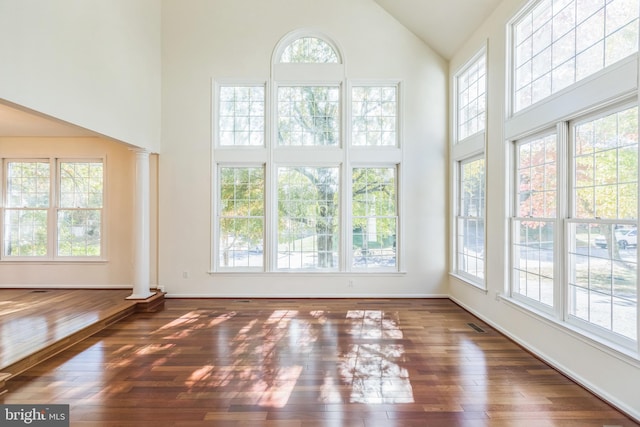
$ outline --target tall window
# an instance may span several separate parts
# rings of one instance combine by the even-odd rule
[[[395,168],[354,168],[352,176],[353,248],[352,260],[354,268],[367,269],[385,267],[395,267],[396,261],[396,240],[398,219],[397,214],[396,183],[396,173]]]
[[[399,83],[386,81],[347,82],[344,69],[344,57],[327,37],[293,32],[274,51],[271,81],[267,84],[217,82],[215,89],[215,133],[213,155],[216,181],[214,203],[217,213],[214,226],[214,271],[275,271],[299,272],[399,271],[397,243],[400,232],[398,201],[398,177],[402,158],[399,140]]]
[[[48,243],[49,239],[48,226],[48,219],[50,204],[51,167],[49,162],[41,161],[8,161],[6,165],[5,202],[4,235],[3,256],[8,257],[42,257],[48,255]]]
[[[277,269],[297,269],[313,267],[319,269],[338,269],[339,221],[339,170],[335,167],[280,167],[278,171],[278,252]]]
[[[638,106],[573,123],[573,137],[572,164],[575,172],[572,186],[573,212],[569,227],[569,293],[568,310],[571,317],[631,339],[637,338],[637,261],[638,189]]]
[[[264,194],[265,186],[263,166],[249,167],[230,167],[222,166],[219,170],[219,190],[218,199],[220,200],[218,216],[219,238],[219,264],[222,268],[231,267],[262,267],[264,263],[263,251],[264,247]]]
[[[99,162],[80,162],[60,161],[59,165],[59,200],[57,214],[57,256],[99,256],[101,252],[101,233],[103,198],[103,164]]]
[[[515,111],[521,110],[580,80],[593,74],[638,51],[639,17],[639,4],[637,0],[543,0],[537,2],[513,24],[514,58],[513,106]]]
[[[453,273],[474,285],[484,288],[485,242],[485,186],[486,168],[484,155],[486,142],[485,128],[486,116],[486,82],[487,70],[486,49],[482,49],[454,76],[455,99],[454,122],[456,138],[451,148],[451,156],[453,160],[453,190],[456,195],[453,208],[452,257]]]
[[[514,286],[514,293],[545,305],[549,307],[553,306],[554,288],[554,249],[556,232],[557,178],[557,142],[555,133],[522,141],[517,144],[515,165],[516,196],[516,216],[513,222]]]
[[[511,31],[513,109],[505,124],[506,137],[513,142],[513,157],[511,252],[512,256],[510,294],[512,298],[561,325],[567,324],[610,347],[640,353],[638,334],[638,275],[637,271],[638,185],[638,84],[639,2],[635,0],[538,0],[530,3],[510,25]]]
[[[458,211],[456,218],[456,255],[455,260],[458,274],[480,280],[484,279],[485,217],[485,161],[483,157],[460,162],[459,170]]]
[[[60,259],[68,257],[100,257],[102,253],[102,238],[104,179],[103,162],[97,161],[34,160],[5,160],[6,179],[4,187],[5,200],[4,219],[4,238],[2,255],[4,259]]]

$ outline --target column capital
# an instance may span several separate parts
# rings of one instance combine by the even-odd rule
[[[144,155],[148,156],[150,153],[147,149],[139,147],[129,147],[128,150],[133,152],[137,155]]]

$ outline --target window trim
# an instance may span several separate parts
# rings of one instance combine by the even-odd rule
[[[265,163],[231,163],[219,162],[213,164],[214,185],[211,186],[212,190],[212,200],[214,201],[213,214],[211,217],[212,242],[213,242],[211,251],[213,271],[217,271],[223,273],[250,272],[263,272],[267,264],[267,257],[269,253],[267,245],[267,234],[266,230],[268,226],[267,221],[266,201],[267,183],[268,176]],[[257,267],[245,266],[240,267],[230,266],[224,266],[220,264],[220,224],[221,214],[219,205],[221,200],[219,196],[221,188],[221,170],[224,168],[262,168],[264,177],[263,200],[263,255],[262,265]]]
[[[485,158],[485,178],[484,182],[485,196],[484,217],[485,225],[484,251],[486,255],[487,241],[487,227],[486,218],[488,201],[487,184],[487,136],[490,94],[488,89],[490,73],[489,64],[489,48],[487,40],[470,58],[457,69],[453,75],[451,83],[451,96],[452,100],[450,113],[453,118],[450,130],[453,139],[449,145],[451,166],[450,171],[450,188],[451,194],[450,205],[451,213],[450,217],[451,225],[449,229],[450,248],[449,253],[449,274],[457,278],[461,281],[483,292],[487,292],[486,269],[488,264],[485,255],[483,259],[484,267],[484,278],[481,280],[477,277],[458,269],[457,263],[458,253],[458,231],[457,226],[460,199],[461,171],[461,163],[479,158]],[[458,81],[461,75],[478,61],[483,55],[485,59],[485,113],[483,129],[462,139],[458,139],[458,131],[459,125],[458,121],[459,107],[458,103],[459,93]]]
[[[270,122],[269,124],[267,118],[269,115],[267,100],[269,96],[268,92],[269,88],[266,81],[253,79],[212,79],[212,90],[211,107],[212,117],[211,126],[213,150],[220,151],[232,151],[236,150],[257,151],[267,148]],[[220,95],[222,87],[261,87],[264,91],[264,116],[263,145],[222,145],[220,139],[220,129],[219,125],[220,113]]]
[[[348,138],[348,147],[353,151],[374,149],[377,151],[386,149],[391,150],[400,148],[401,140],[401,116],[401,83],[398,81],[360,80],[351,81],[347,88],[349,105],[344,108],[348,111],[348,118],[349,122],[344,125],[349,129]],[[390,88],[391,86],[395,89],[396,118],[395,129],[395,140],[394,144],[388,145],[355,145],[353,141],[353,92],[354,88]]]
[[[484,143],[485,136],[487,128],[488,113],[488,102],[489,98],[488,87],[489,78],[488,55],[488,46],[486,42],[477,52],[454,73],[452,85],[453,89],[453,127],[452,131],[453,139],[453,145],[464,144],[474,144]],[[482,129],[470,134],[463,138],[459,138],[459,115],[460,111],[459,98],[459,78],[465,73],[481,59],[483,56],[485,60],[485,73],[484,77],[485,83],[484,121]]]
[[[543,0],[529,0],[506,24],[505,28],[506,36],[506,71],[505,116],[507,120],[515,117],[529,110],[545,111],[544,105],[552,98],[564,98],[564,95],[573,91],[578,87],[586,85],[588,94],[572,95],[572,98],[580,98],[591,97],[605,94],[610,97],[612,92],[610,88],[614,88],[617,94],[614,98],[629,90],[629,84],[638,87],[637,69],[640,50],[611,64],[583,78],[578,80],[559,90],[516,111],[515,104],[516,51],[515,28],[516,24],[521,21],[523,17],[532,12]],[[600,76],[606,75],[617,68],[625,68],[626,63],[632,63],[635,70],[635,78],[628,76],[610,79],[605,85],[604,92],[598,89],[589,91],[590,80],[598,80]],[[557,108],[546,109],[547,117],[555,111],[561,111],[566,110],[561,103],[553,103]],[[507,132],[507,135],[514,135],[514,133]],[[570,102],[571,106],[576,102]]]
[[[452,230],[453,237],[452,248],[452,269],[451,273],[465,282],[482,290],[487,290],[486,275],[486,268],[487,264],[486,257],[487,228],[486,224],[487,200],[486,184],[487,168],[487,159],[484,151],[459,159],[455,159],[454,171],[455,177],[454,202],[454,210]],[[484,159],[485,177],[483,182],[485,199],[482,214],[482,218],[484,225],[484,232],[483,251],[485,255],[482,258],[483,269],[484,277],[480,277],[469,273],[459,268],[458,263],[458,237],[460,234],[458,228],[458,222],[461,217],[460,213],[462,189],[461,190],[462,180],[462,164],[469,163],[480,159]]]
[[[212,78],[212,116],[211,185],[210,189],[212,214],[211,219],[210,274],[227,274],[235,277],[239,274],[300,275],[316,274],[335,275],[359,274],[369,277],[373,274],[402,274],[403,267],[402,250],[403,203],[402,190],[403,153],[402,149],[403,109],[402,81],[397,79],[380,79],[376,80],[358,79],[352,80],[346,77],[345,57],[337,43],[320,31],[313,29],[300,29],[288,33],[276,45],[271,58],[271,75],[267,81],[256,79]],[[340,188],[340,216],[341,228],[339,234],[340,243],[339,268],[328,271],[321,269],[278,269],[275,255],[277,235],[277,168],[288,166],[321,167],[338,167]],[[228,166],[250,165],[265,164],[265,260],[263,269],[257,270],[239,269],[221,269],[218,265],[218,252],[219,238],[217,213],[219,185],[218,169],[221,165]],[[350,215],[351,169],[358,166],[371,167],[385,167],[391,164],[396,170],[397,230],[396,263],[392,270],[385,269],[355,270],[351,267],[350,245],[352,240],[351,220]],[[338,86],[340,98],[339,125],[340,141],[338,146],[280,146],[277,142],[277,98],[278,88],[287,86]],[[217,143],[219,88],[224,85],[252,85],[265,84],[265,147],[249,146],[221,146]],[[396,146],[356,147],[352,145],[352,86],[392,86],[396,88]],[[319,37],[333,47],[340,59],[340,63],[278,63],[281,53],[293,41],[301,37]]]
[[[400,255],[401,249],[398,243],[402,244],[401,233],[401,222],[400,189],[400,171],[401,165],[398,163],[352,163],[349,168],[348,175],[344,178],[351,183],[353,179],[353,173],[355,169],[392,169],[394,174],[395,184],[395,201],[396,211],[394,217],[396,221],[396,234],[395,265],[392,267],[380,267],[382,266],[360,268],[353,265],[354,252],[353,249],[353,220],[354,216],[352,207],[353,203],[353,185],[348,185],[348,210],[349,214],[345,215],[348,222],[345,231],[348,235],[347,245],[349,246],[345,248],[345,257],[346,259],[345,270],[357,273],[369,274],[382,273],[397,273],[401,271],[400,264],[402,258]]]
[[[341,67],[345,67],[345,59],[343,54],[343,50],[334,39],[324,32],[318,29],[312,28],[303,29],[294,30],[288,33],[280,39],[272,53],[271,64],[282,64],[288,66],[310,65],[311,66],[323,65],[330,66],[338,65]],[[324,63],[320,64],[314,63],[284,63],[279,61],[284,51],[290,44],[299,39],[308,37],[320,39],[332,47],[337,57],[338,61],[337,63]]]
[[[562,224],[565,211],[562,196],[561,184],[563,180],[564,164],[559,162],[565,157],[563,148],[566,144],[566,140],[559,133],[561,129],[557,126],[544,129],[516,140],[512,141],[511,152],[512,164],[510,176],[511,193],[510,198],[509,231],[509,252],[510,256],[509,271],[509,282],[508,296],[519,301],[524,305],[529,305],[535,307],[539,311],[558,316],[557,306],[560,300],[556,284],[562,274],[560,266],[564,259],[563,252],[555,250],[565,233]],[[554,258],[553,277],[554,287],[552,305],[548,305],[515,291],[516,282],[514,240],[516,233],[516,222],[527,218],[518,215],[519,207],[517,199],[516,201],[518,176],[517,171],[517,151],[519,146],[535,140],[545,138],[552,135],[556,136],[556,218],[535,217],[534,220],[547,220],[554,225]]]
[[[509,184],[510,199],[509,234],[509,248],[507,252],[509,259],[509,278],[508,291],[504,298],[513,302],[523,309],[542,316],[562,327],[569,329],[600,344],[634,357],[640,360],[640,327],[638,331],[636,340],[629,340],[617,333],[603,328],[591,323],[569,315],[569,255],[570,241],[569,224],[577,222],[589,222],[588,218],[575,218],[572,206],[574,205],[573,186],[574,173],[573,158],[573,128],[575,124],[587,122],[636,106],[640,107],[637,94],[625,96],[596,108],[591,108],[575,112],[570,119],[563,118],[557,120],[554,127],[550,126],[511,140],[510,161],[511,178]],[[528,140],[555,132],[558,138],[557,169],[557,210],[554,263],[554,305],[550,307],[514,292],[515,281],[514,272],[515,255],[513,250],[514,222],[517,211],[516,188],[516,157],[515,152],[518,142]],[[613,219],[604,221],[626,223],[634,220]],[[637,321],[640,324],[640,305],[636,303]],[[640,228],[640,218],[635,220]],[[637,257],[640,266],[640,250]]]
[[[106,156],[54,157],[56,156],[38,157],[21,157],[8,157],[0,158],[0,175],[2,179],[0,186],[0,225],[0,237],[2,244],[0,248],[0,263],[37,263],[41,264],[80,263],[102,263],[108,261],[107,250],[107,235],[106,230],[108,207],[107,177],[108,173]],[[42,209],[47,211],[47,256],[7,256],[4,251],[5,226],[5,220],[7,189],[7,162],[39,162],[48,163],[50,168],[49,193],[49,206]],[[58,254],[58,211],[68,209],[60,207],[60,166],[62,162],[71,163],[87,163],[91,162],[102,163],[103,167],[102,184],[102,207],[90,209],[101,211],[100,238],[100,256],[67,256]]]

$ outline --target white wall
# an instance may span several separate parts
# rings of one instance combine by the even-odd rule
[[[54,262],[36,263],[5,260],[0,263],[0,287],[55,287],[88,288],[131,287],[133,279],[133,243],[134,225],[132,216],[135,185],[135,153],[122,144],[100,138],[14,138],[2,137],[0,141],[0,157],[13,158],[59,157],[68,158],[105,158],[105,205],[104,214],[105,224],[103,237],[106,241],[106,262]],[[155,273],[151,281],[155,281]]]
[[[602,348],[566,329],[525,311],[502,299],[497,299],[495,295],[505,293],[508,282],[507,269],[507,196],[508,192],[506,148],[504,132],[506,73],[506,24],[520,7],[525,4],[524,0],[505,0],[485,23],[452,59],[450,65],[451,79],[457,70],[488,41],[488,60],[487,195],[487,235],[486,280],[488,292],[483,292],[452,277],[450,288],[451,298],[479,316],[566,374],[636,418],[640,420],[640,401],[638,397],[638,385],[640,381],[640,363],[630,358]]]
[[[162,154],[160,158],[160,283],[170,295],[199,296],[317,296],[378,295],[407,296],[447,295],[446,258],[446,176],[447,64],[371,0],[269,0],[190,0],[163,0],[163,47],[162,51],[163,99]],[[270,77],[270,63],[273,50],[280,39],[291,31],[300,28],[314,28],[323,31],[339,44],[346,58],[348,79],[401,79],[403,87],[404,199],[403,209],[405,273],[388,275],[306,274],[208,274],[211,267],[211,107],[212,79],[237,78],[267,81]],[[354,288],[346,287],[351,278]]]
[[[0,0],[0,98],[115,139],[153,151],[159,151],[160,135],[160,1],[153,0]]]

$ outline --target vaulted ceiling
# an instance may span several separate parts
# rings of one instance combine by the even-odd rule
[[[502,0],[374,0],[385,10],[447,60],[451,59],[453,55],[482,23],[493,11]]]
[[[374,0],[392,16],[411,31],[444,58],[449,60],[453,55],[497,6],[501,0]],[[96,135],[91,132],[82,128],[5,104],[0,103],[0,136],[83,136]]]

